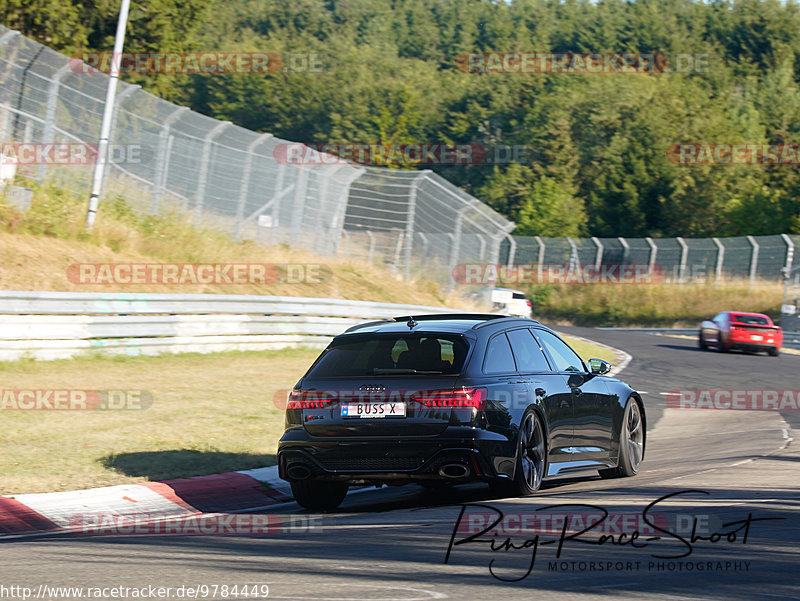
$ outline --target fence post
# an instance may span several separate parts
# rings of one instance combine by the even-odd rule
[[[596,269],[600,269],[602,262],[604,247],[602,243],[598,238],[593,236],[591,239],[596,246],[596,251],[594,264]]]
[[[622,237],[618,237],[618,241],[619,241],[623,248],[623,252],[622,263],[627,265],[629,260],[630,254],[630,247],[626,239]]]
[[[463,213],[470,208],[469,207],[464,207],[459,210],[458,209],[454,229],[452,236],[452,242],[449,265],[451,275],[457,263],[458,259],[458,253],[461,245]]]
[[[223,130],[233,124],[229,121],[224,121],[219,123],[208,132],[204,138],[204,143],[200,167],[200,181],[197,192],[197,199],[194,212],[195,223],[202,213],[210,163],[211,155],[211,149],[213,141]]]
[[[678,280],[681,285],[685,282],[685,274],[688,255],[688,246],[682,237],[676,237],[676,241],[677,241],[681,248],[681,254],[680,259]]]
[[[362,167],[357,169],[346,178],[346,182],[342,187],[338,200],[338,206],[332,219],[332,223],[330,228],[331,238],[336,240],[333,251],[337,256],[339,251],[338,246],[338,241],[340,237],[335,231],[344,231],[346,216],[350,193],[353,183],[365,173],[366,169]],[[348,164],[346,169],[353,169]]]
[[[540,270],[544,262],[545,250],[545,244],[540,236],[534,236],[534,237],[539,247],[537,262]]]
[[[748,235],[747,238],[750,243],[752,248],[750,261],[749,274],[749,288],[752,289],[754,285],[755,278],[760,247],[758,243],[752,235]]]
[[[235,230],[234,237],[236,241],[240,241],[241,228],[250,180],[254,151],[256,147],[268,139],[272,137],[272,134],[264,133],[256,137],[248,146],[246,150],[247,154],[243,171],[242,181],[240,185],[236,216]]]
[[[375,239],[374,235],[371,230],[366,230],[366,234],[370,240],[369,244],[368,253],[368,263],[372,264],[373,262],[375,246]]]
[[[505,236],[509,242],[509,250],[507,258],[507,266],[509,267],[513,266],[516,253],[517,245],[516,241],[510,233],[506,233]]]
[[[163,186],[166,173],[166,166],[169,156],[168,149],[171,125],[185,112],[189,110],[188,107],[179,107],[168,115],[164,121],[159,136],[158,146],[155,159],[155,171],[153,183],[153,193],[151,203],[151,214],[155,215],[158,211],[158,202],[162,186]]]
[[[714,237],[713,236],[712,240],[717,247],[717,255],[715,263],[715,287],[718,287],[722,276],[723,263],[724,261],[725,247],[718,238]]]
[[[300,235],[301,225],[305,211],[306,199],[309,175],[309,170],[306,165],[301,165],[299,171],[295,185],[294,204],[294,208],[292,212],[291,228],[292,236],[296,239]]]
[[[285,163],[281,163],[278,169],[278,176],[276,181],[274,198],[276,199],[272,208],[272,213],[273,217],[272,222],[272,226],[269,233],[269,243],[274,244],[277,231],[280,226],[280,213],[282,197],[281,192],[283,188],[283,182],[285,178],[286,167]]]
[[[409,280],[410,276],[414,229],[414,222],[416,211],[417,191],[420,180],[428,176],[431,170],[424,170],[412,180],[411,187],[409,191],[407,216],[405,232],[405,240],[403,274],[405,280]]]
[[[123,84],[127,86],[119,93],[116,96],[111,118],[110,133],[111,138],[113,138],[122,104],[127,97],[137,90],[142,88],[137,84]],[[104,177],[101,183],[101,194],[104,194],[105,184],[109,174],[109,170],[104,171]],[[107,156],[107,161],[108,165],[114,165],[112,160],[113,154]],[[109,151],[112,151],[109,146]]]
[[[479,234],[475,234],[479,241],[479,259],[481,262],[485,262],[486,245],[486,241],[483,235]]]
[[[781,325],[783,325],[783,315],[789,315],[794,314],[795,310],[794,303],[791,307],[792,314],[788,312],[788,296],[789,284],[793,269],[793,262],[795,247],[794,243],[787,234],[780,234],[787,247],[786,251],[785,264],[782,270],[783,280],[783,295],[781,311]]]
[[[53,133],[55,126],[55,115],[57,106],[58,94],[61,80],[70,70],[70,64],[68,63],[59,68],[54,75],[49,88],[42,139],[44,143],[54,142]],[[38,167],[37,181],[41,182],[44,178],[47,166],[44,162]]]
[[[5,140],[11,141],[12,136],[7,135],[6,131],[8,126],[8,120],[11,115],[10,111],[6,110],[2,112],[2,119],[0,122],[0,140],[7,141]],[[20,32],[15,30],[9,30],[0,37],[0,49],[9,42],[16,36],[20,35]],[[10,105],[10,98],[6,99],[4,91],[0,91],[0,102],[4,103],[8,102]],[[0,82],[7,89],[10,97],[10,90],[5,84],[8,76]]]
[[[649,259],[648,257],[649,269],[650,274],[652,278],[652,276],[656,262],[658,249],[657,245],[655,243],[651,237],[646,237],[645,239],[648,244],[650,248]]]

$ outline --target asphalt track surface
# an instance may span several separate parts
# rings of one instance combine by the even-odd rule
[[[338,511],[322,515],[303,511],[296,503],[285,503],[268,509],[287,525],[279,532],[267,536],[56,536],[7,541],[0,547],[0,586],[26,586],[36,595],[40,585],[87,587],[210,586],[193,597],[171,592],[169,598],[242,599],[246,597],[223,595],[218,587],[269,584],[269,599],[317,600],[427,600],[428,599],[725,599],[754,600],[800,599],[800,453],[791,426],[798,427],[798,412],[666,410],[664,392],[683,389],[800,389],[800,355],[722,354],[697,350],[695,341],[662,336],[581,328],[558,328],[626,350],[634,357],[620,377],[644,394],[648,417],[648,448],[641,472],[634,479],[602,480],[597,477],[546,482],[544,489],[531,499],[493,499],[484,485],[461,486],[442,493],[413,486],[353,491]],[[539,532],[538,545],[533,531],[514,528],[547,506],[558,506],[544,511],[573,517],[599,511],[573,505],[588,504],[610,512],[608,521],[621,514],[643,531],[635,545],[621,544],[618,536],[599,543],[597,535],[564,540],[558,557],[559,532]],[[453,528],[464,506],[463,526],[474,512],[504,513],[506,530],[493,536],[491,531],[480,538],[488,541],[453,544],[447,563],[443,562],[451,542],[464,541],[470,532]],[[675,495],[658,502],[649,511],[652,520],[673,534],[648,531],[640,517],[647,506],[666,495]],[[717,542],[697,538],[692,544],[690,526],[697,519],[697,534],[710,537],[718,532]],[[38,598],[78,598],[48,595]]]

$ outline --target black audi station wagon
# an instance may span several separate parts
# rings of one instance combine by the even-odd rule
[[[632,476],[638,472],[645,451],[646,425],[644,406],[639,394],[626,384],[608,375],[609,363],[591,358],[588,366],[558,335],[535,320],[488,314],[443,314],[399,317],[355,326],[335,337],[293,389],[288,399],[285,432],[278,447],[279,476],[290,483],[296,502],[309,509],[332,509],[341,504],[350,485],[394,485],[413,483],[431,487],[475,481],[487,481],[499,496],[525,496],[537,492],[544,478],[588,472],[606,477]]]

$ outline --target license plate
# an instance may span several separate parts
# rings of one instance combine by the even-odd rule
[[[755,341],[759,341],[763,340],[763,336],[759,335],[751,335],[751,340]]]
[[[401,418],[406,416],[406,407],[405,403],[399,402],[377,403],[366,403],[347,403],[342,405],[341,412],[341,417],[352,418],[386,418],[399,417]]]

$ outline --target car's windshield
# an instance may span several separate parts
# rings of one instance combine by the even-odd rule
[[[768,319],[762,316],[761,316],[734,314],[733,318],[735,322],[753,325],[769,325]]]
[[[373,376],[397,374],[399,375],[460,374],[469,347],[464,339],[457,335],[435,334],[394,334],[392,335],[372,335],[349,337],[335,342],[325,352],[309,372],[309,377],[320,378]]]

